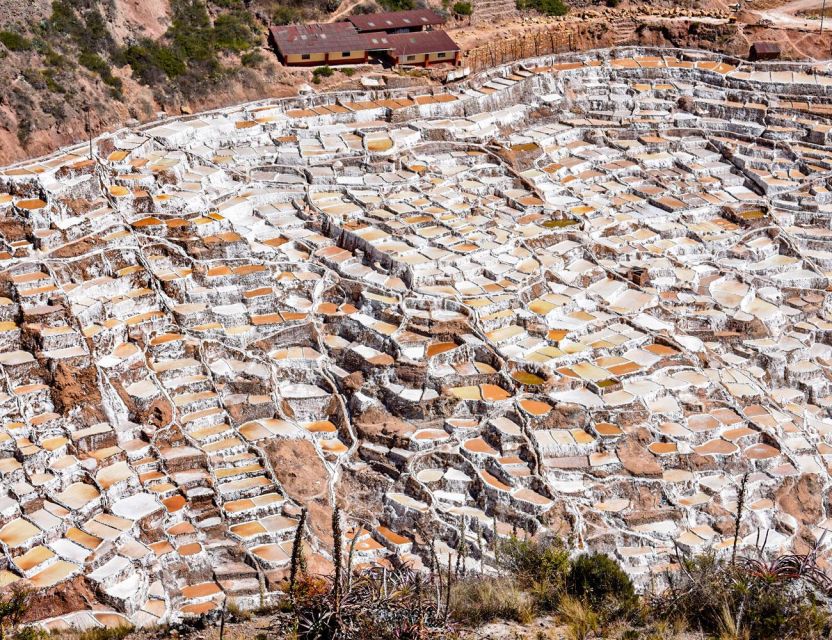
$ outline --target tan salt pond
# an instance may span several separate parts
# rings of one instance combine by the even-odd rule
[[[732,443],[720,438],[714,439],[694,448],[695,452],[700,455],[729,455],[738,451],[738,447]]]
[[[772,446],[763,443],[759,443],[749,447],[744,450],[744,455],[748,458],[754,460],[761,460],[774,458],[780,455],[780,451]]]
[[[77,565],[61,560],[59,560],[34,576],[29,580],[35,589],[43,589],[54,585],[68,578],[81,568]]]
[[[20,518],[18,518],[8,523],[0,529],[0,541],[12,548],[17,547],[22,545],[34,537],[40,534],[41,530],[37,527],[29,522]]]

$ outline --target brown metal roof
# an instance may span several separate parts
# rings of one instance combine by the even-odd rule
[[[399,57],[409,55],[443,52],[455,52],[461,49],[446,32],[441,30],[435,31],[393,34],[387,36],[387,40],[391,43],[395,55]]]
[[[365,43],[362,35],[357,32],[352,24],[348,22],[336,22],[334,23],[321,23],[298,25],[274,26],[270,28],[273,39],[281,54],[286,55],[349,51],[365,51]]]
[[[364,42],[364,46],[367,51],[387,51],[393,49],[393,45],[388,34],[382,32],[380,33],[364,33],[360,34],[362,37]]]
[[[383,12],[361,15],[353,15],[346,18],[361,32],[386,31],[407,28],[422,28],[428,26],[445,24],[445,19],[434,11],[427,9],[415,9],[402,11]]]
[[[752,45],[752,49],[758,53],[777,54],[781,53],[780,45],[775,42],[761,41],[759,42],[754,42]]]

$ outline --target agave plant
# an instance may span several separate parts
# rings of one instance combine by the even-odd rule
[[[792,554],[787,554],[770,559],[745,557],[738,558],[737,565],[743,573],[766,581],[778,583],[802,580],[810,584],[824,596],[832,598],[832,579],[818,566],[816,551],[804,555]]]
[[[365,638],[407,640],[425,640],[445,637],[448,632],[448,626],[440,604],[433,598],[427,596],[429,583],[426,578],[410,570],[401,570],[388,573],[384,570],[375,569],[361,574],[351,581],[349,588],[341,597],[339,605],[336,610],[333,599],[327,595],[317,595],[309,601],[298,604],[298,616],[297,635],[300,640],[356,640]]]

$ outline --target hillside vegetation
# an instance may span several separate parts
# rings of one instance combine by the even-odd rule
[[[34,3],[30,12],[12,3],[13,10],[0,15],[0,106],[0,164],[47,151],[59,144],[83,138],[87,114],[94,130],[132,119],[148,120],[160,109],[176,109],[184,105],[202,108],[288,92],[294,82],[284,76],[265,47],[267,24],[322,17],[337,6],[335,0],[290,0],[289,4],[265,0],[140,0],[54,0],[46,8]]]
[[[291,568],[284,587],[288,596],[275,607],[262,606],[256,611],[242,611],[234,601],[226,602],[224,610],[193,619],[175,629],[177,637],[205,638],[206,627],[219,627],[220,640],[227,623],[244,625],[228,637],[240,638],[255,630],[268,630],[254,637],[265,640],[459,640],[482,637],[484,624],[510,620],[525,626],[545,615],[546,624],[535,624],[536,635],[513,636],[576,640],[825,640],[832,632],[830,605],[832,582],[816,563],[814,554],[778,556],[767,561],[758,556],[718,556],[711,553],[680,557],[662,576],[663,587],[638,595],[629,577],[614,559],[600,552],[571,554],[558,538],[528,539],[514,537],[496,544],[496,565],[484,573],[459,559],[454,566],[433,555],[426,573],[416,573],[405,569],[352,571],[353,549],[342,544],[334,547],[335,575],[323,577],[308,574],[299,535],[295,537]],[[31,592],[19,588],[0,592],[0,640],[46,640],[51,636],[20,622],[26,615]],[[68,640],[146,640],[173,636],[171,627],[132,632],[128,626],[60,636]],[[335,524],[334,540],[341,540]]]

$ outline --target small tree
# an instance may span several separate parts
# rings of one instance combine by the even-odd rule
[[[470,2],[465,1],[456,2],[453,6],[453,12],[458,15],[463,16],[470,16],[472,13],[472,6]]]
[[[571,564],[568,578],[567,591],[572,595],[585,601],[596,610],[603,607],[611,618],[626,614],[636,606],[637,600],[634,587],[629,577],[615,560],[602,553],[580,554]]]
[[[473,11],[472,4],[468,1],[463,0],[453,4],[452,9],[453,13],[457,16],[461,17],[466,16],[469,18],[469,25]]]
[[[28,609],[31,596],[31,591],[25,587],[15,584],[5,593],[0,596],[0,640],[5,640],[7,633],[13,632],[20,623]]]

